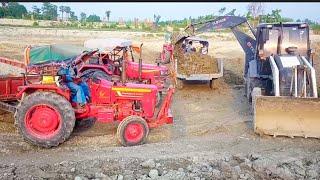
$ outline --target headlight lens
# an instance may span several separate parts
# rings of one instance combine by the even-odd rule
[[[160,73],[161,76],[164,76],[168,75],[168,71],[166,70],[161,70]]]

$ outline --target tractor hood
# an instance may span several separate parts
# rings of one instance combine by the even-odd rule
[[[160,65],[160,66],[152,64],[143,64],[142,67],[142,71],[148,72],[146,71],[150,70],[155,71],[159,71],[160,73],[160,75],[167,75],[168,71],[168,68],[166,66]],[[129,60],[128,64],[133,68],[138,70],[139,66],[139,63],[135,62],[130,62]]]

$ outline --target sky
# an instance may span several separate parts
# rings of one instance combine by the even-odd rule
[[[241,14],[242,15],[247,12],[247,7],[249,3],[242,2],[240,3],[219,3],[215,2],[211,3],[189,3],[167,2],[154,2],[142,3],[138,2],[124,3],[109,3],[93,2],[89,3],[85,2],[80,2],[76,3],[70,2],[53,2],[52,4],[59,6],[70,6],[72,11],[79,17],[81,12],[87,13],[87,16],[94,14],[99,15],[102,19],[105,15],[105,11],[110,10],[110,21],[118,21],[120,17],[126,20],[132,20],[135,18],[143,19],[148,18],[153,19],[153,15],[157,14],[161,15],[160,21],[163,20],[171,20],[187,18],[190,16],[195,18],[201,15],[205,15],[215,13],[217,16],[219,8],[226,7],[226,12],[228,12],[235,8],[236,10],[235,15]],[[299,19],[303,20],[306,18],[320,23],[320,18],[319,13],[320,7],[320,3],[305,3],[298,2],[294,3],[264,3],[265,9],[265,13],[271,13],[271,9],[282,9],[281,15],[285,17],[289,17],[295,20]],[[37,5],[35,6],[41,7],[43,3],[31,2],[24,2],[23,5],[30,11],[32,11],[32,6]]]

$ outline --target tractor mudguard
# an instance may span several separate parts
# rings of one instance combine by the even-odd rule
[[[19,93],[15,96],[19,99],[21,99],[22,98],[24,93],[32,93],[38,91],[52,91],[64,97],[69,101],[70,101],[70,90],[68,89],[63,89],[55,85],[49,85],[35,84],[31,84],[33,85],[21,86],[19,88]]]
[[[82,66],[81,67],[79,70],[79,72],[84,72],[85,70],[92,69],[96,69],[101,70],[105,72],[110,75],[114,74],[112,73],[114,72],[110,71],[106,65],[98,65],[90,64],[86,64]]]

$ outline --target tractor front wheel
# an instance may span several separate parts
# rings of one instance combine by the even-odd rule
[[[72,132],[75,125],[75,114],[70,102],[63,97],[55,93],[49,92],[35,92],[24,99],[20,102],[15,113],[15,124],[18,130],[24,139],[28,142],[34,145],[47,148],[57,146],[68,138]]]
[[[149,133],[149,128],[147,123],[142,117],[133,115],[125,118],[120,123],[117,130],[117,136],[120,143],[124,146],[133,146],[143,144],[147,139],[147,137]]]

